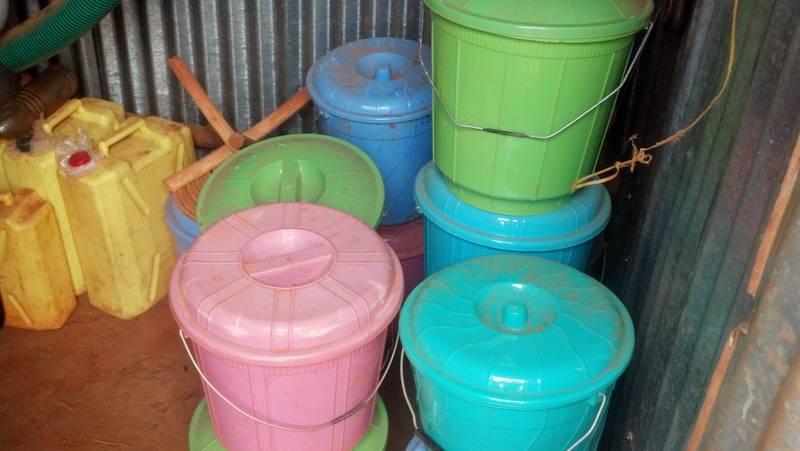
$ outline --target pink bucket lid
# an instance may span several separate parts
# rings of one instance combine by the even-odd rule
[[[336,357],[363,345],[383,331],[396,315],[401,304],[403,291],[402,271],[399,260],[377,233],[355,217],[328,207],[298,203],[285,203],[260,206],[231,215],[202,233],[180,260],[171,277],[170,305],[176,321],[192,340],[220,355],[258,364],[309,364]]]
[[[424,251],[424,229],[423,218],[398,225],[384,226],[378,228],[378,232],[402,261],[422,255]]]

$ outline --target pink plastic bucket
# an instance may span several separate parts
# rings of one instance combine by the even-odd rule
[[[358,219],[334,209],[316,205],[295,203],[260,206],[231,215],[204,232],[181,258],[173,274],[170,295],[171,310],[184,335],[190,338],[201,375],[216,435],[227,450],[332,450],[353,449],[369,428],[374,406],[373,394],[378,383],[388,325],[396,315],[402,301],[403,287],[402,271],[397,257],[374,231]]]
[[[419,219],[398,225],[390,226],[383,226],[378,228],[378,232],[399,258],[402,266],[405,284],[405,298],[424,278],[424,228],[423,217]]]

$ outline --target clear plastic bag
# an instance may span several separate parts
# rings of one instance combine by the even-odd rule
[[[55,147],[56,157],[62,170],[68,175],[76,177],[90,172],[96,168],[101,158],[101,154],[93,149],[90,136],[81,129],[78,129],[76,137],[59,135],[51,138]]]

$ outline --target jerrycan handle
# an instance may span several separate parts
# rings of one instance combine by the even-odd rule
[[[135,132],[146,126],[144,119],[138,118],[130,123],[129,125],[121,129],[107,139],[103,140],[98,143],[98,151],[105,156],[109,156],[109,147],[126,138]]]
[[[60,124],[61,122],[81,108],[82,102],[78,99],[71,99],[64,104],[54,113],[44,121],[43,126],[44,131],[49,134],[52,134],[54,128]]]

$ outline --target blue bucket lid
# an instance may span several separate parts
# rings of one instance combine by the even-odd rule
[[[443,389],[476,402],[510,408],[550,408],[590,398],[614,383],[630,361],[634,343],[634,328],[628,312],[615,295],[594,279],[566,265],[532,256],[504,254],[477,258],[460,263],[440,271],[424,281],[410,294],[402,309],[400,319],[400,337],[412,365]]]
[[[308,73],[306,83],[310,95],[317,107],[323,111],[346,119],[363,122],[391,122],[413,120],[430,114],[432,102],[431,88],[419,62],[420,49],[418,42],[397,38],[370,38],[352,42],[338,47],[315,62]],[[423,45],[421,51],[426,67],[430,68],[430,48]]]
[[[449,191],[443,176],[431,161],[421,170],[415,182],[414,194],[416,201],[426,218],[451,234],[465,240],[491,248],[523,252],[556,250],[575,246],[592,239],[600,233],[608,223],[611,212],[611,201],[607,191],[602,185],[590,186],[577,191],[569,202],[562,208],[545,214],[522,216],[517,216],[488,212],[465,203]]]

